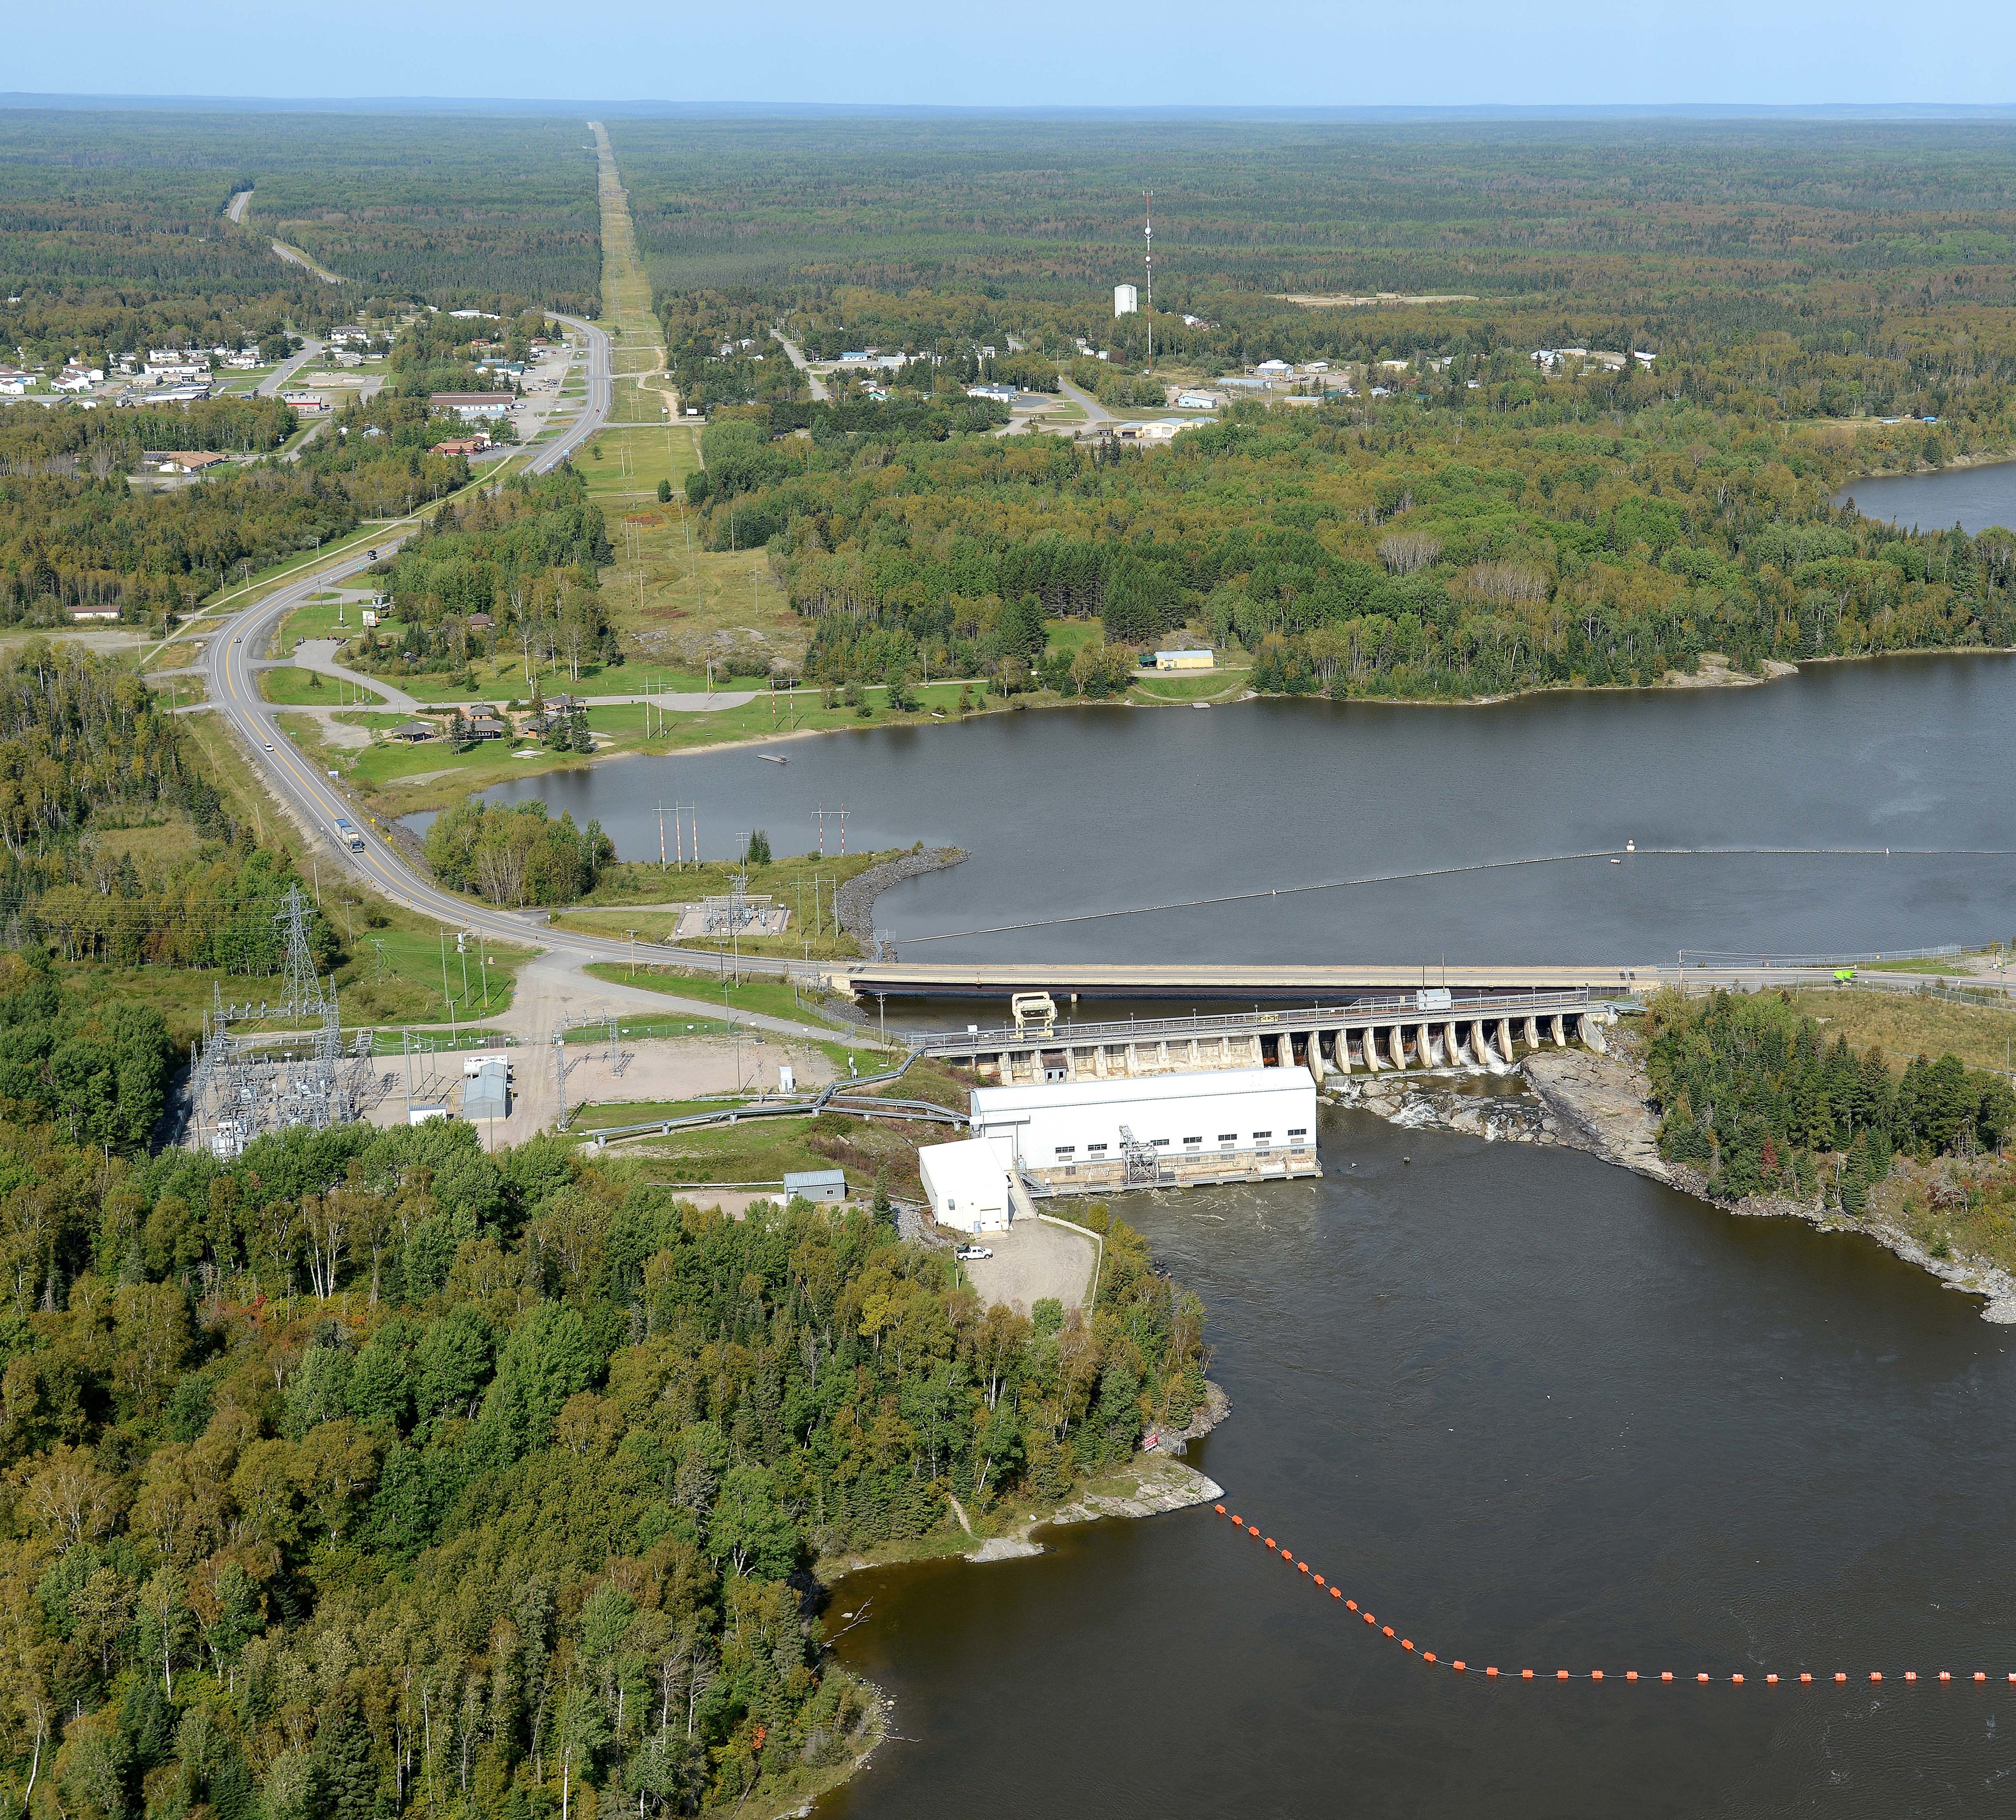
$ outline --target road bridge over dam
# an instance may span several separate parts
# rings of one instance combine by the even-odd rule
[[[1647,987],[1659,977],[1656,964],[1636,966],[1310,965],[1088,963],[919,963],[897,960],[859,962],[834,975],[834,983],[859,999],[1008,999],[1019,993],[1046,992],[1059,1001],[1140,1000],[1341,1004],[1360,997],[1390,997],[1422,989],[1444,989],[1456,997],[1571,993],[1625,996]]]
[[[1305,1066],[1320,1087],[1328,1076],[1430,1067],[1468,1066],[1509,1070],[1521,1051],[1578,1044],[1604,1052],[1605,1028],[1617,1021],[1614,1001],[1579,989],[1456,997],[1435,989],[1334,1005],[1085,1022],[1068,1020],[1008,1028],[916,1033],[906,1040],[915,1051],[965,1064],[1002,1084],[1028,1084],[1270,1066]]]

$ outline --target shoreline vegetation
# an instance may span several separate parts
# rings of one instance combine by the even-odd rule
[[[463,771],[435,772],[414,784],[394,771],[360,791],[372,811],[387,820],[445,806],[504,780],[633,759],[707,755],[753,748],[770,749],[798,741],[869,733],[893,727],[920,730],[1005,713],[1072,709],[1194,709],[1198,701],[1132,696],[1096,698],[1049,694],[1003,700],[990,695],[960,717],[938,719],[927,713],[752,735],[740,733],[718,740],[700,739],[675,745],[650,743],[567,755],[537,766],[501,764],[473,777]],[[1767,659],[1754,674],[1732,666],[1718,653],[1702,653],[1701,668],[1695,672],[1669,672],[1656,680],[1639,683],[1547,682],[1517,690],[1463,697],[1391,696],[1352,697],[1334,703],[1340,708],[1376,706],[1384,708],[1485,708],[1547,695],[1637,694],[1759,687],[1795,678],[1809,664],[1841,664],[1918,658],[1977,658],[2016,655],[2016,645],[1976,644],[1805,657],[1795,663]],[[1211,708],[1235,707],[1247,701],[1312,698],[1246,689],[1207,701]],[[423,747],[413,748],[411,761],[417,769],[440,762],[438,753]]]
[[[2016,1324],[2016,1168],[1998,1150],[2013,1099],[2000,1076],[1967,1069],[1949,1054],[1935,1063],[1922,1054],[1899,1069],[1878,1046],[1852,1051],[1843,1036],[1831,1051],[1820,1040],[1828,993],[1726,995],[1686,1002],[1669,991],[1658,995],[1644,1019],[1628,1019],[1611,1034],[1611,1053],[1536,1051],[1518,1063],[1519,1091],[1474,1093],[1478,1083],[1459,1069],[1342,1083],[1330,1099],[1411,1128],[1439,1129],[1496,1141],[1546,1143],[1580,1150],[1738,1216],[1798,1218],[1823,1231],[1859,1234],[1954,1288],[1982,1298],[1983,1320]],[[1730,1098],[1749,1102],[1727,1133],[1704,1143],[1686,1092],[1672,1070],[1672,1028],[1679,1024],[1695,1061],[1702,1060],[1700,1025],[1718,1015],[1745,1026],[1733,1047],[1740,1060],[1717,1083]],[[1798,1150],[1756,1102],[1785,1096],[1802,1051],[1814,1075],[1833,1061],[1844,1100],[1862,1102],[1836,1129],[1821,1130],[1812,1090],[1792,1084],[1791,1116],[1805,1120],[1807,1139],[1834,1148]],[[1884,1016],[1909,1024],[1910,999],[1883,1003]],[[1985,1012],[2016,1029],[2016,1012]]]
[[[1155,1269],[1145,1241],[1096,1203],[1080,1216],[1105,1240],[1096,1306],[986,1305],[942,1246],[902,1240],[887,1212],[761,1202],[731,1218],[653,1179],[652,1159],[596,1160],[547,1136],[486,1155],[472,1126],[445,1123],[384,1132],[364,1125],[263,1137],[231,1162],[175,1150],[153,1156],[124,1132],[74,1149],[52,1130],[5,1127],[7,1146],[43,1183],[41,1226],[23,1234],[10,1198],[7,1255],[32,1266],[0,1320],[7,1387],[0,1590],[19,1654],[13,1690],[38,1732],[20,1736],[74,1814],[132,1811],[128,1786],[160,1777],[212,1809],[301,1820],[370,1811],[381,1764],[417,1785],[463,1773],[491,1811],[556,1815],[567,1793],[646,1812],[784,1812],[853,1771],[887,1730],[887,1701],[826,1650],[831,1584],[857,1567],[959,1551],[991,1562],[1038,1552],[1041,1526],[1183,1508],[1217,1489],[1163,1452],[1208,1430],[1226,1403],[1205,1379],[1202,1303]],[[319,1708],[311,1739],[289,1714]]]

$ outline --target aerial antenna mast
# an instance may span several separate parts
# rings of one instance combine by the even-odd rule
[[[1144,191],[1144,232],[1146,247],[1147,332],[1148,335],[1148,367],[1152,371],[1154,355],[1153,326],[1152,192]]]

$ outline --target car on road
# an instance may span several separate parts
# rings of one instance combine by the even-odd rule
[[[984,1245],[970,1245],[957,1247],[956,1256],[959,1261],[964,1262],[990,1260],[994,1255],[991,1249]]]
[[[274,748],[271,741],[265,741],[265,749],[268,751],[273,751]]]

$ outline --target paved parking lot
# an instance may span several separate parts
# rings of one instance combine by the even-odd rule
[[[1054,1297],[1068,1308],[1084,1304],[1091,1286],[1098,1248],[1089,1235],[1035,1220],[1017,1220],[1009,1231],[980,1234],[976,1242],[992,1249],[994,1257],[965,1265],[975,1289],[990,1303],[1006,1304],[1026,1315],[1037,1300]]]

